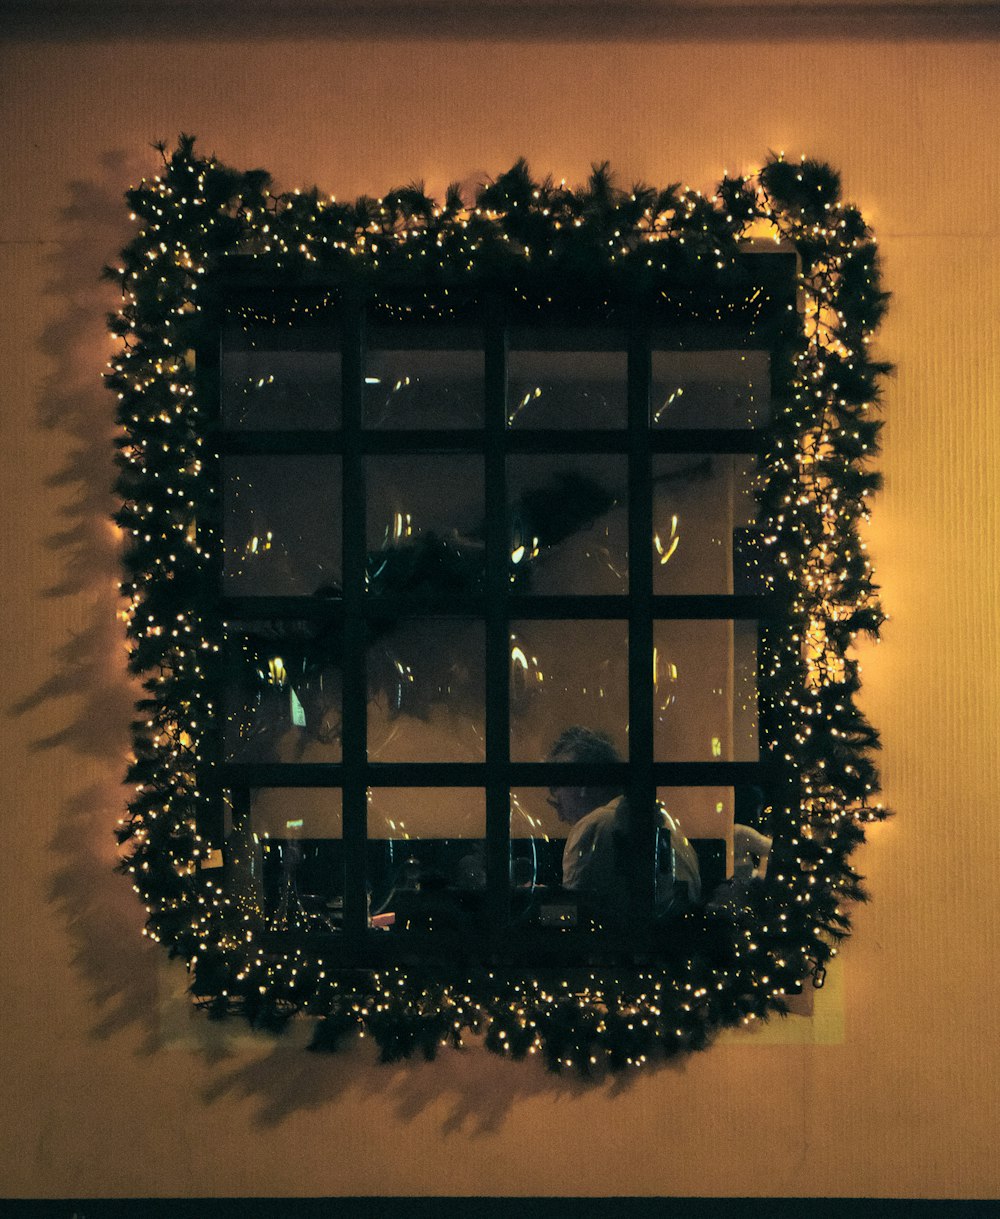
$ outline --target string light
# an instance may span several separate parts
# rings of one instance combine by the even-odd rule
[[[876,636],[884,619],[868,553],[858,534],[880,482],[869,461],[878,449],[878,382],[888,368],[869,353],[884,307],[876,243],[857,208],[841,202],[838,175],[820,162],[773,157],[754,176],[725,178],[712,196],[681,188],[617,190],[603,164],[581,190],[532,181],[523,161],[464,201],[456,187],[437,205],[416,186],[348,204],[310,190],[276,195],[263,172],[240,173],[196,153],[193,138],[182,137],[158,174],[126,193],[135,235],[108,276],[121,287],[122,305],[110,328],[119,342],[105,377],[118,402],[121,507],[114,518],[125,542],[122,600],[130,666],[145,682],[127,779],[133,794],[117,834],[129,848],[121,863],[148,915],[144,934],[187,959],[197,1001],[217,1016],[239,1010],[256,1025],[278,1029],[298,1011],[316,1017],[315,1048],[334,1049],[348,1034],[373,1035],[386,1059],[463,1044],[469,1034],[508,1058],[542,1054],[550,1068],[592,1072],[638,1066],[707,1046],[716,1028],[764,1018],[809,974],[818,984],[850,925],[849,904],[865,895],[849,860],[869,824],[885,817],[871,754],[879,739],[855,704],[861,673],[851,646],[861,632]],[[266,278],[292,279],[314,267],[374,284],[373,315],[462,320],[462,291],[391,299],[377,285],[407,276],[416,285],[433,271],[474,287],[480,274],[506,274],[526,309],[542,316],[582,260],[614,286],[605,307],[661,275],[670,285],[694,275],[698,289],[669,289],[678,308],[698,309],[699,288],[726,280],[750,234],[795,247],[801,260],[799,331],[774,370],[778,386],[760,494],[761,542],[769,589],[788,603],[793,629],[765,630],[759,695],[768,751],[786,764],[801,798],[774,803],[775,845],[767,878],[714,928],[729,941],[722,966],[693,956],[664,971],[606,970],[585,980],[495,972],[435,980],[394,967],[347,973],[302,946],[274,949],[252,900],[219,884],[202,830],[218,811],[207,777],[220,755],[218,701],[224,632],[211,596],[222,541],[214,511],[217,477],[208,444],[214,408],[198,383],[194,356],[205,335],[204,283],[225,256],[244,253]],[[293,327],[336,311],[337,293],[325,292],[295,300],[281,322]],[[267,310],[248,306],[236,318],[243,324],[279,324]],[[273,656],[266,677],[277,687],[287,682],[285,662]],[[514,564],[530,559],[538,540],[524,538],[511,556]],[[764,301],[746,299],[743,320],[751,329]],[[669,561],[676,538],[655,539],[660,562]],[[544,289],[527,273],[544,265]]]

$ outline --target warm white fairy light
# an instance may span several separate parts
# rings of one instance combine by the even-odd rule
[[[119,401],[123,506],[117,518],[128,547],[122,611],[134,669],[147,677],[148,711],[136,732],[130,811],[120,826],[132,849],[124,865],[149,916],[145,934],[185,952],[204,1002],[217,1010],[266,1004],[273,1020],[295,1010],[345,1017],[344,1027],[384,1035],[386,1017],[426,1023],[435,1044],[462,1044],[462,1033],[495,1031],[494,1048],[510,1057],[544,1052],[552,1065],[598,1068],[605,1061],[633,1066],[701,1043],[721,1023],[752,1022],[782,998],[782,976],[822,970],[855,885],[846,861],[867,823],[882,816],[867,750],[874,739],[853,705],[858,669],[848,650],[858,630],[876,630],[881,618],[867,550],[856,534],[876,485],[865,464],[876,443],[871,421],[877,371],[868,348],[880,312],[874,242],[856,210],[837,202],[835,175],[803,159],[796,168],[780,158],[749,179],[726,179],[712,198],[691,190],[613,192],[603,166],[583,194],[550,183],[525,189],[527,167],[497,180],[471,207],[452,193],[444,208],[413,192],[396,192],[353,209],[314,192],[273,195],[263,178],[232,173],[184,140],[158,175],[129,194],[136,236],[111,274],[120,284],[124,302],[112,329],[120,341],[107,378]],[[664,267],[676,251],[711,273],[726,268],[745,232],[810,249],[801,277],[803,346],[795,359],[790,392],[778,406],[765,492],[764,547],[773,555],[772,585],[789,596],[798,627],[773,651],[765,678],[778,726],[772,746],[799,772],[802,807],[785,811],[788,853],[768,878],[766,914],[752,930],[736,924],[731,965],[707,970],[690,962],[670,976],[595,980],[578,990],[537,979],[450,982],[433,993],[413,990],[403,970],[374,971],[358,984],[301,947],[276,952],[262,941],[260,912],[241,895],[225,891],[202,866],[210,848],[197,829],[211,802],[199,778],[212,763],[220,625],[192,604],[171,606],[171,588],[207,581],[220,541],[203,508],[215,474],[203,448],[211,404],[200,400],[192,353],[200,319],[199,284],[220,254],[244,251],[270,272],[363,261],[376,270],[402,260],[431,268],[436,258],[474,275],[481,259],[503,254],[512,264],[558,259],[560,243],[576,241],[613,216],[600,240],[609,267]],[[518,221],[528,214],[549,224],[549,236],[518,240]],[[517,564],[537,555],[537,539],[524,540],[511,554]],[[297,302],[290,325],[333,303]],[[271,683],[286,681],[285,663],[277,655],[266,662]],[[655,539],[661,563],[676,547],[676,524],[669,540]]]

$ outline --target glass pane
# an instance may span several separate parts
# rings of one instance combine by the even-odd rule
[[[720,455],[683,454],[653,456],[653,535],[654,593],[661,595],[750,593],[763,591],[763,582],[752,545],[755,534],[752,527],[757,507],[754,495],[755,457],[747,455]]]
[[[232,456],[223,460],[224,554],[224,592],[233,595],[303,595],[339,588],[341,581],[341,458],[332,456]]]
[[[369,553],[368,591],[374,594],[424,597],[431,602],[481,591],[485,552],[483,543],[484,491],[483,459],[474,456],[420,454],[407,456],[374,457],[367,460],[367,542]]]
[[[342,797],[339,788],[270,788],[228,793],[230,831],[226,841],[227,893],[261,913],[267,926],[273,930],[295,930],[325,933],[341,930],[343,920],[344,862],[342,847]]]
[[[485,794],[481,788],[373,788],[368,791],[368,877],[371,894],[371,924],[385,930],[441,930],[470,935],[480,929],[486,885],[485,842]]]
[[[624,351],[532,351],[510,350],[508,358],[508,424],[517,428],[556,428],[565,429],[588,428],[625,428],[627,421],[627,357]]]
[[[551,803],[548,788],[525,787],[511,791],[510,835],[512,860],[512,882],[515,890],[542,886],[559,886],[562,882],[562,858],[568,827]]]
[[[290,350],[286,343],[275,349],[275,326],[251,326],[247,329],[230,325],[223,336],[221,391],[223,425],[228,428],[244,430],[265,429],[339,428],[341,424],[341,358],[338,350]]]
[[[654,755],[657,762],[754,761],[758,759],[757,670],[757,631],[756,622],[723,620],[671,620],[654,623]]]
[[[511,792],[512,909],[516,921],[544,926],[623,928],[630,905],[628,837],[631,832],[628,801],[611,788],[554,785],[550,789],[524,788]],[[701,857],[717,862],[718,877],[709,865],[708,872],[712,886],[725,880],[726,830],[732,840],[732,795],[730,789],[664,789],[658,794],[657,839],[649,861],[655,872],[655,917],[661,921],[688,909],[703,898]],[[693,808],[710,806],[714,814],[708,826],[714,848],[690,842],[687,830],[678,816],[678,805],[687,812],[686,796]]]
[[[246,621],[228,629],[224,702],[224,746],[226,759],[247,762],[332,762],[341,760],[342,634],[336,624],[313,621]]]
[[[732,895],[731,884],[742,885],[766,874],[772,839],[768,833],[769,807],[764,789],[753,785],[742,785],[735,788],[722,787],[700,788],[665,787],[658,789],[657,798],[676,828],[690,841],[698,860],[702,902],[722,901]]]
[[[770,358],[768,352],[731,350],[727,351],[653,351],[650,420],[653,428],[756,428],[766,426],[770,416]]]
[[[484,355],[480,350],[369,350],[366,357],[364,406],[366,426],[376,428],[476,428],[484,426]]]
[[[657,799],[662,811],[658,834],[657,862],[658,880],[668,871],[672,880],[690,879],[692,860],[697,867],[699,891],[702,901],[710,900],[716,888],[732,874],[732,861],[734,806],[734,789],[730,787],[662,787],[657,790]],[[684,849],[684,839],[690,844],[691,851]]]
[[[485,641],[483,622],[456,618],[423,618],[406,620],[387,627],[368,650],[368,759],[383,762],[422,761],[482,761],[484,757]]]
[[[511,792],[512,911],[517,924],[549,926],[614,926],[622,921],[613,912],[628,909],[627,804],[618,796],[598,789],[550,789],[525,787]],[[660,787],[657,792],[657,834],[650,861],[655,873],[655,918],[669,929],[671,917],[699,904],[728,901],[747,883],[766,874],[771,844],[767,824],[769,810],[764,790],[753,785],[733,787]],[[566,790],[576,799],[564,808]]]
[[[512,457],[508,461],[508,493],[511,527],[511,576],[515,591],[543,594],[596,594],[622,595],[628,592],[627,462],[625,456],[549,455]]]
[[[518,761],[540,761],[546,758],[554,741],[566,729],[577,724],[609,734],[623,758],[627,756],[628,683],[628,630],[626,622],[610,620],[569,621],[512,621],[510,642],[511,758]]]

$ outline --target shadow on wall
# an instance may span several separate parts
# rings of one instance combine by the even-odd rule
[[[500,41],[567,40],[629,41],[668,38],[674,41],[769,41],[804,38],[844,38],[910,40],[945,38],[977,39],[995,37],[1000,21],[995,5],[987,3],[914,4],[882,3],[792,4],[778,0],[750,6],[702,0],[652,0],[628,6],[610,5],[603,0],[364,0],[340,0],[335,6],[315,0],[284,0],[279,6],[266,0],[216,0],[211,6],[182,3],[151,5],[141,20],[144,38],[188,40],[196,7],[198,36],[203,39],[239,38],[313,40],[454,39],[459,29],[462,38]],[[136,15],[133,0],[9,0],[5,32],[9,38],[78,41],[128,37]]]
[[[115,290],[100,281],[100,270],[130,237],[122,191],[152,169],[118,151],[104,155],[96,181],[72,183],[44,292],[55,304],[38,345],[50,371],[36,403],[37,427],[65,457],[63,466],[46,484],[57,525],[45,541],[61,563],[59,578],[41,593],[46,599],[67,601],[67,615],[78,615],[84,624],[53,645],[48,674],[31,693],[6,710],[11,719],[39,713],[51,730],[33,740],[30,748],[63,768],[64,799],[49,846],[54,863],[47,898],[65,921],[74,966],[90,995],[95,1015],[88,1035],[101,1041],[130,1030],[139,1032],[141,1054],[195,1052],[206,1065],[201,1099],[207,1106],[233,1096],[254,1102],[258,1125],[272,1128],[297,1111],[322,1109],[350,1094],[382,1093],[404,1122],[432,1107],[443,1109],[442,1131],[488,1132],[498,1127],[521,1098],[547,1093],[570,1097],[594,1086],[546,1073],[540,1059],[513,1065],[473,1045],[466,1052],[444,1050],[436,1063],[377,1064],[365,1042],[329,1058],[305,1052],[306,1027],[282,1039],[250,1032],[239,1018],[216,1025],[193,1013],[179,1045],[171,1033],[164,951],[141,936],[142,911],[126,878],[115,873],[114,824],[126,805],[121,780],[127,761],[130,721],[140,688],[125,672],[123,629],[118,619],[119,539],[112,521],[114,402],[100,378],[113,347],[104,318],[116,305]],[[603,1083],[613,1093],[629,1086],[630,1076]]]
[[[547,1072],[539,1057],[517,1062],[506,1061],[474,1044],[463,1050],[443,1049],[436,1060],[428,1063],[420,1057],[394,1064],[378,1063],[374,1043],[364,1043],[331,1057],[308,1053],[303,1047],[262,1037],[273,1044],[270,1052],[247,1063],[219,1062],[200,1094],[207,1105],[230,1096],[254,1104],[254,1124],[263,1129],[275,1128],[294,1113],[325,1110],[332,1104],[380,1095],[403,1124],[432,1109],[439,1117],[441,1135],[484,1136],[499,1130],[521,1102],[543,1096],[571,1101],[599,1088],[607,1100],[630,1091],[634,1075],[624,1074],[584,1081],[573,1071],[558,1075]],[[683,1059],[663,1065],[661,1070],[676,1073],[684,1070]],[[651,1071],[647,1065],[641,1073],[647,1080]]]
[[[98,1013],[91,1033],[102,1038],[137,1024],[151,1036],[156,1007],[156,977],[152,947],[140,937],[141,913],[126,882],[112,872],[117,857],[111,827],[124,806],[121,782],[128,745],[128,726],[134,693],[123,667],[123,635],[115,616],[118,569],[117,534],[111,519],[113,409],[100,377],[111,342],[103,322],[115,299],[99,278],[102,266],[122,243],[129,223],[121,205],[122,184],[131,168],[121,152],[104,156],[99,181],[70,183],[70,201],[60,214],[60,238],[51,245],[47,278],[39,290],[54,303],[38,345],[50,374],[42,386],[35,410],[38,429],[65,458],[62,468],[48,478],[44,490],[54,528],[43,544],[57,556],[59,576],[40,596],[53,601],[66,601],[65,616],[81,623],[52,647],[48,677],[7,711],[13,719],[37,712],[51,730],[33,740],[30,747],[61,769],[64,800],[49,847],[55,865],[48,896],[66,920],[76,968],[86,982]]]

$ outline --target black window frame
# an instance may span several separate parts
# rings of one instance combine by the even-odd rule
[[[472,956],[490,962],[575,964],[606,956],[642,960],[650,951],[656,787],[758,785],[787,804],[795,772],[767,753],[772,733],[765,702],[760,703],[760,753],[758,762],[656,762],[653,757],[653,625],[662,619],[752,619],[784,629],[790,606],[777,595],[655,596],[652,589],[652,460],[660,453],[768,453],[768,429],[654,429],[649,422],[651,351],[766,350],[771,353],[772,411],[789,383],[788,352],[796,330],[796,257],[785,252],[743,254],[742,300],[761,290],[766,305],[735,321],[720,307],[717,319],[678,320],[656,306],[656,293],[631,291],[612,305],[590,289],[594,329],[617,331],[628,365],[626,429],[562,432],[511,429],[507,425],[506,363],[510,331],[531,326],[543,350],[565,324],[565,317],[529,315],[508,286],[486,282],[476,286],[485,358],[485,417],[482,431],[366,430],[363,414],[365,332],[369,322],[413,294],[413,283],[261,283],[240,258],[230,259],[214,278],[215,322],[197,359],[200,391],[220,405],[212,452],[216,462],[235,454],[336,453],[342,461],[343,593],[339,606],[315,597],[218,597],[221,619],[340,617],[343,633],[343,760],[336,764],[210,762],[206,780],[220,794],[203,836],[222,846],[222,791],[232,792],[237,809],[253,787],[329,787],[343,790],[344,930],[334,935],[288,931],[267,933],[263,941],[282,951],[307,943],[333,965],[367,967],[425,957]],[[484,595],[433,607],[434,616],[481,614],[486,631],[486,760],[482,763],[369,763],[366,748],[367,682],[364,667],[366,622],[378,612],[428,614],[429,609],[366,597],[365,459],[370,455],[443,452],[479,454],[485,460],[486,564]],[[486,793],[487,937],[469,946],[437,933],[374,934],[368,925],[365,867],[368,788],[385,786],[481,786]],[[626,935],[533,928],[525,939],[510,936],[510,789],[519,786],[549,786],[556,781],[622,782],[629,797],[633,907]],[[517,620],[615,618],[627,621],[629,636],[629,759],[614,768],[510,760],[509,701],[509,621]],[[508,455],[552,453],[620,453],[628,468],[629,587],[622,597],[529,595],[510,592],[506,468]],[[220,364],[222,321],[226,311],[254,301],[278,312],[304,300],[336,300],[342,382],[340,430],[238,431],[222,427]]]

